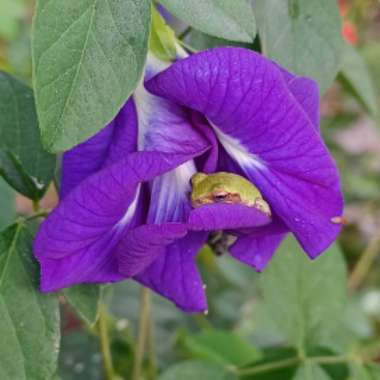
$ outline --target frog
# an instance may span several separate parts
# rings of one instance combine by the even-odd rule
[[[237,174],[226,172],[217,172],[210,174],[199,172],[193,175],[190,180],[192,186],[191,197],[191,203],[193,208],[197,208],[209,204],[221,203],[230,204],[242,204],[249,207],[254,207],[271,218],[271,210],[269,205],[264,199],[258,188],[246,178]]]

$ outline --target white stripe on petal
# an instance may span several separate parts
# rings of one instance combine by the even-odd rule
[[[217,127],[209,121],[217,136],[219,141],[230,156],[235,161],[243,168],[250,168],[254,167],[261,170],[267,169],[265,163],[256,155],[250,152],[241,144],[239,140],[224,133]]]
[[[126,212],[116,225],[115,228],[120,229],[126,226],[132,219],[135,213],[137,207],[138,201],[139,196],[141,188],[141,184],[139,184],[136,191],[135,196],[133,200],[129,206]]]
[[[158,224],[166,222],[178,222],[183,221],[186,215],[184,215],[189,207],[189,199],[188,197],[191,190],[190,179],[196,171],[193,159],[183,164],[171,171],[154,180],[152,191],[154,199],[151,203],[150,217],[152,222]]]

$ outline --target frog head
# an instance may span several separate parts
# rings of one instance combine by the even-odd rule
[[[263,198],[259,190],[249,181],[245,178],[236,174],[224,172],[218,172],[213,174],[197,173],[191,178],[192,189],[191,198],[192,206],[195,208],[203,205],[217,203],[242,204],[252,207],[256,207],[261,211],[270,216],[271,214],[270,208],[268,204]]]

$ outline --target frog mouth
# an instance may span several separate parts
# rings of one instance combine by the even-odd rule
[[[272,213],[269,205],[263,198],[259,197],[255,198],[254,202],[244,202],[241,198],[240,194],[236,193],[231,193],[223,191],[216,191],[209,195],[210,196],[199,198],[201,199],[192,200],[192,207],[197,208],[205,205],[216,204],[239,204],[244,205],[249,207],[253,207],[257,209],[266,215],[266,216],[271,217]]]

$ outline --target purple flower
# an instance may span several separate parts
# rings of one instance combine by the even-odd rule
[[[336,166],[319,134],[319,96],[317,86],[313,80],[294,76],[267,59],[251,51],[239,48],[218,48],[196,54],[178,61],[162,71],[148,64],[145,87],[140,86],[111,123],[95,136],[64,155],[61,200],[59,205],[42,224],[33,248],[41,266],[41,290],[52,291],[76,284],[90,282],[110,282],[133,278],[171,300],[186,311],[202,311],[207,309],[203,284],[194,261],[196,254],[206,241],[209,231],[225,230],[238,237],[230,251],[234,257],[260,271],[265,267],[285,234],[292,232],[310,257],[315,258],[335,240],[341,227],[333,221],[342,214],[343,203]],[[192,209],[189,195],[191,191],[190,178],[198,171],[209,173],[225,171],[244,176],[258,188],[271,207],[271,218],[254,208],[239,204],[216,203]]]

